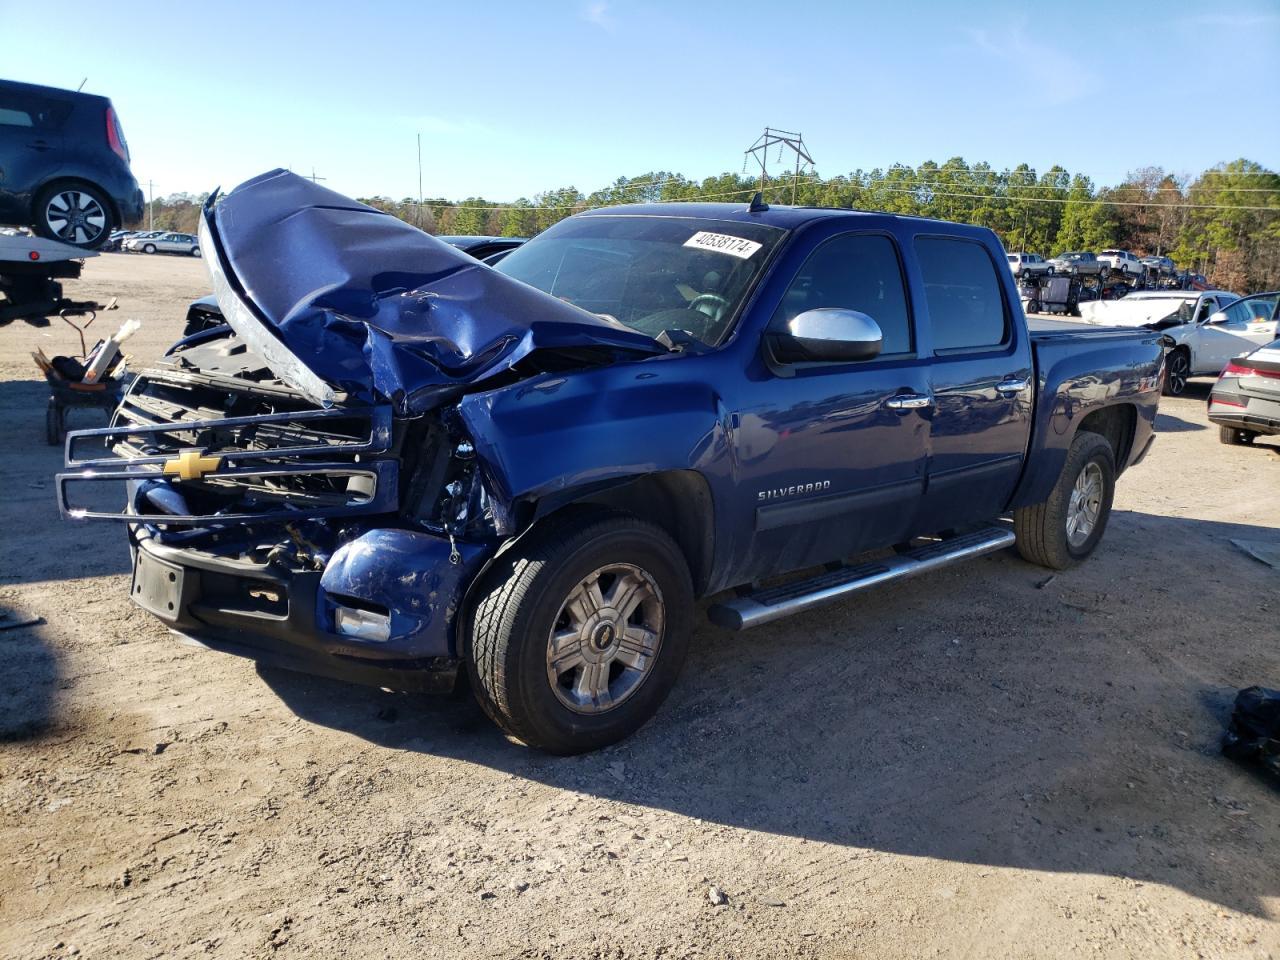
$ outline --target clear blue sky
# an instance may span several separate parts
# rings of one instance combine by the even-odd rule
[[[417,193],[416,133],[422,132],[425,194],[507,200],[561,185],[593,190],[618,176],[665,168],[696,178],[742,168],[742,153],[766,124],[802,131],[823,175],[957,156],[1002,168],[1026,161],[1042,171],[1055,162],[1107,185],[1145,164],[1189,173],[1242,155],[1273,168],[1280,166],[1280,3],[1271,2],[1059,3],[781,3],[621,0],[290,3],[279,2],[160,3],[0,0],[0,77],[74,88],[87,75],[86,90],[110,95],[120,111],[139,180],[154,179],[157,195],[233,185],[275,165],[327,177],[327,185],[351,195],[411,196]]]

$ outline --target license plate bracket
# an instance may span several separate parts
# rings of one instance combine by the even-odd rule
[[[185,572],[182,567],[163,561],[148,554],[145,550],[139,549],[136,554],[131,591],[132,598],[138,605],[164,620],[177,620],[180,616]]]

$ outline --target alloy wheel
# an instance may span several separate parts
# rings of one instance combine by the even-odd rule
[[[1079,548],[1086,542],[1096,526],[1100,514],[1104,485],[1102,469],[1096,462],[1088,462],[1080,472],[1073,487],[1066,514],[1066,530],[1068,542],[1072,547]]]
[[[1185,354],[1178,352],[1170,358],[1167,372],[1169,393],[1173,395],[1179,395],[1185,390],[1189,375],[1189,362]]]
[[[582,714],[597,714],[612,709],[633,695],[653,671],[662,641],[666,610],[658,585],[645,571],[631,564],[619,563],[600,567],[578,583],[561,606],[548,639],[546,661],[548,682],[559,701],[569,709]]]
[[[105,229],[108,221],[107,213],[99,202],[89,193],[74,189],[67,189],[51,196],[46,206],[45,218],[49,228],[59,240],[78,245],[90,244],[97,240]]]

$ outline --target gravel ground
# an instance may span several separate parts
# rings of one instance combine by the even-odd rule
[[[43,616],[40,626],[0,632],[0,956],[9,957],[761,957],[1280,957],[1280,792],[1219,755],[1217,745],[1237,687],[1280,684],[1280,574],[1236,550],[1229,537],[1280,540],[1280,444],[1222,447],[1203,415],[1207,383],[1161,405],[1160,437],[1149,459],[1122,478],[1107,539],[1088,564],[1052,578],[1009,551],[738,636],[701,625],[680,684],[658,717],[629,742],[588,757],[554,760],[505,741],[467,698],[420,699],[261,669],[244,660],[186,648],[129,602],[127,558],[120,529],[59,521],[51,482],[61,454],[43,443],[44,384],[26,354],[67,352],[77,339],[56,320],[44,329],[18,322],[0,330],[0,610]],[[207,290],[202,263],[179,258],[103,255],[67,293],[122,302],[101,328],[138,316],[145,326],[129,348],[142,363],[177,337],[187,300]]]

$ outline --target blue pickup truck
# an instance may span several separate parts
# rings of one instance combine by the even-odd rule
[[[122,521],[134,550],[133,599],[178,633],[205,645],[280,665],[408,691],[451,689],[462,670],[491,718],[524,743],[559,754],[590,750],[627,736],[655,713],[680,673],[702,596],[716,625],[740,630],[840,599],[865,588],[1014,545],[1028,561],[1062,570],[1092,553],[1105,530],[1117,476],[1150,447],[1164,363],[1159,333],[1062,325],[1030,330],[997,237],[978,227],[849,210],[692,203],[597,209],[564,220],[489,267],[391,217],[280,170],[210,200],[200,230],[215,297],[192,306],[195,330],[135,382],[109,427],[70,435],[57,488],[65,516]]]

